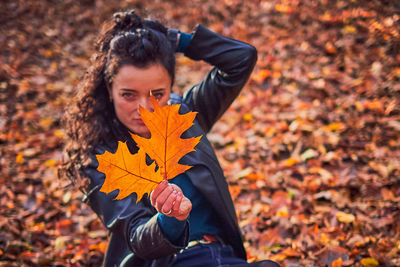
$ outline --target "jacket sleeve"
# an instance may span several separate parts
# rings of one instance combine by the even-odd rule
[[[117,190],[107,194],[99,191],[105,179],[105,175],[97,170],[98,164],[97,158],[93,157],[92,162],[84,171],[85,175],[90,179],[90,183],[86,197],[86,202],[95,212],[112,235],[119,235],[118,240],[125,240],[125,244],[117,244],[113,248],[110,243],[107,254],[113,254],[112,250],[120,250],[124,247],[128,247],[137,257],[147,260],[157,259],[171,254],[176,253],[187,245],[189,236],[189,228],[187,222],[182,237],[173,245],[165,236],[157,221],[157,212],[151,205],[148,199],[144,197],[136,204],[136,197],[134,194],[120,200],[113,200],[117,195]]]
[[[222,36],[207,29],[200,24],[196,28],[192,39],[185,51],[185,56],[195,60],[202,60],[214,66],[203,81],[194,86],[183,95],[183,101],[187,103],[193,110],[198,112],[197,118],[201,126],[206,133],[211,129],[213,125],[222,115],[231,104],[247,81],[254,67],[257,60],[257,51],[253,46],[239,41]]]

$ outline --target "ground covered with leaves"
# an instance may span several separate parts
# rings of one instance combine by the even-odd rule
[[[0,18],[0,169],[0,266],[97,266],[101,263],[107,244],[107,234],[94,213],[81,202],[82,194],[77,190],[65,190],[66,181],[57,180],[57,168],[61,161],[64,138],[61,116],[89,62],[93,41],[102,22],[121,9],[134,8],[140,13],[148,13],[163,20],[167,25],[189,32],[199,22],[218,32],[253,44],[259,50],[259,60],[249,82],[240,96],[208,136],[214,145],[228,180],[250,260],[272,259],[284,266],[400,266],[400,89],[400,5],[394,1],[353,1],[303,0],[241,1],[237,0],[193,1],[86,0],[82,1],[28,0],[24,1],[1,1]],[[210,67],[178,56],[176,90],[180,91],[199,81]]]

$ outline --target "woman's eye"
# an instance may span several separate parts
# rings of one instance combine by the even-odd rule
[[[132,99],[133,98],[133,94],[131,93],[122,93],[122,97],[126,99]]]
[[[156,93],[155,92],[154,97],[159,100],[160,99],[163,97],[163,93]]]

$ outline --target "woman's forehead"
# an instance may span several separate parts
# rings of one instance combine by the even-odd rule
[[[154,64],[144,68],[140,68],[130,65],[125,65],[121,67],[116,75],[115,75],[113,83],[113,87],[117,89],[127,89],[139,91],[148,90],[153,90],[170,89],[171,82],[171,78],[166,69],[162,65],[158,64]]]

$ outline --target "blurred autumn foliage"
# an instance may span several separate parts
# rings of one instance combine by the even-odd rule
[[[189,32],[198,22],[218,32],[254,44],[259,52],[259,60],[252,76],[244,91],[208,136],[214,145],[229,182],[250,261],[269,258],[277,261],[283,266],[400,266],[400,63],[400,5],[398,1],[358,0],[349,1],[301,0],[242,1],[238,0],[146,1],[87,0],[77,1],[35,0],[1,1],[0,16],[0,169],[0,266],[98,266],[102,260],[107,243],[107,233],[92,211],[81,200],[83,195],[77,190],[64,189],[68,182],[57,180],[57,168],[62,159],[64,136],[60,118],[88,64],[94,39],[102,22],[121,9],[132,8],[162,19],[167,25]],[[201,79],[209,67],[178,56],[176,90],[183,90]]]

